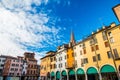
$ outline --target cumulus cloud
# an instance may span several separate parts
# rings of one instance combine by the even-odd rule
[[[47,45],[51,45],[55,43],[53,42],[57,42],[57,39],[61,38],[59,37],[54,37],[59,35],[58,34],[60,30],[60,28],[56,28],[54,25],[52,26],[45,25],[50,21],[50,16],[46,15],[48,14],[41,11],[41,12],[34,14],[36,13],[30,13],[32,10],[32,12],[36,12],[36,9],[31,6],[33,4],[37,5],[37,6],[42,4],[44,1],[46,5],[48,1],[49,0],[1,0],[0,3],[0,44],[0,54],[5,54],[15,56],[21,55],[22,56],[25,51],[32,51],[27,49],[27,47],[31,46],[34,47],[42,48],[46,46]],[[43,52],[35,55],[40,56],[36,58],[38,59],[42,56],[42,54],[46,52],[47,51],[41,51]]]

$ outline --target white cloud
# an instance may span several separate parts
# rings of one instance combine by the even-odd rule
[[[50,19],[50,17],[46,14],[48,13],[43,13],[41,12],[37,14],[32,14],[27,11],[31,10],[29,11],[35,11],[34,8],[31,7],[31,4],[34,4],[39,5],[43,2],[40,0],[1,0],[0,3],[0,44],[0,54],[5,54],[14,56],[23,55],[24,52],[27,51],[26,46],[25,46],[20,43],[26,44],[28,46],[38,47],[40,48],[45,46],[41,43],[44,41],[48,44],[52,45],[52,41],[55,40],[56,40],[55,42],[57,42],[56,36],[58,33],[60,29],[60,28],[58,29],[53,26],[51,28],[45,25]],[[37,56],[42,57],[38,54],[36,54]],[[45,0],[47,4],[48,1],[49,0]],[[51,35],[49,34],[50,32],[51,34]],[[38,60],[38,57],[37,58]]]

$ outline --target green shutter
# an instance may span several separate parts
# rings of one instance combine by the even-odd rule
[[[77,71],[77,74],[85,74],[83,69],[79,68]]]
[[[54,72],[51,72],[51,76],[54,76]]]
[[[62,75],[64,76],[68,75],[66,73],[66,71],[62,71]]]
[[[60,79],[60,74],[59,70],[56,74],[56,78],[59,79]]]
[[[100,72],[102,73],[115,72],[116,72],[114,68],[110,65],[106,65],[102,67]]]
[[[75,74],[74,70],[70,70],[69,73],[69,75],[75,75]]]
[[[88,67],[87,74],[94,74],[98,73],[96,69],[94,67],[90,67],[89,69]]]

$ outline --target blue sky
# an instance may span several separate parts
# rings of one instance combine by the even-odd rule
[[[0,50],[0,54],[3,54],[15,56],[21,55],[22,56],[25,51],[34,52],[36,53],[36,57],[38,60],[45,55],[46,52],[50,50],[56,50],[57,46],[61,45],[65,43],[68,43],[70,39],[70,34],[71,30],[74,32],[76,41],[80,41],[83,37],[85,37],[90,34],[91,34],[92,31],[96,31],[96,30],[104,25],[108,26],[109,25],[113,22],[117,24],[119,24],[111,8],[120,3],[120,0],[0,0],[0,43],[1,41]]]

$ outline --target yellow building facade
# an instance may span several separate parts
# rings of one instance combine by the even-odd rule
[[[43,79],[43,80],[45,79],[46,80],[46,79],[49,80],[50,79],[50,76],[51,74],[50,73],[54,66],[53,64],[54,62],[53,61],[55,60],[53,58],[51,58],[51,55],[53,57],[53,55],[56,53],[54,51],[49,51],[49,52],[47,52],[45,57],[41,58],[41,63],[40,63],[41,69],[40,69],[40,75],[42,80]],[[53,60],[52,59],[53,59]],[[53,62],[53,63],[52,63]]]
[[[70,43],[69,43],[67,48],[66,50],[66,54],[67,58],[66,67],[65,69],[61,68],[62,70],[66,70],[67,73],[64,74],[68,77],[62,80],[119,80],[120,78],[120,25],[115,25],[117,24],[113,23],[112,24],[108,26],[104,26],[101,28],[97,30],[84,39],[77,43],[75,43],[74,37],[72,32],[71,36]],[[50,56],[48,58],[48,54],[47,53],[46,57],[41,59],[41,65],[47,66],[47,64],[54,66],[56,65],[56,61],[54,60],[51,61],[51,57],[53,59],[55,59],[56,55]],[[52,68],[47,67],[46,66],[47,70],[41,70],[41,76],[43,72],[44,73],[48,73],[52,74],[50,75],[52,80],[57,79],[55,78],[56,72],[57,71],[59,71],[56,67]],[[65,73],[63,73],[61,71],[60,75]],[[61,76],[59,79],[62,78]],[[57,57],[59,57],[58,55]]]

